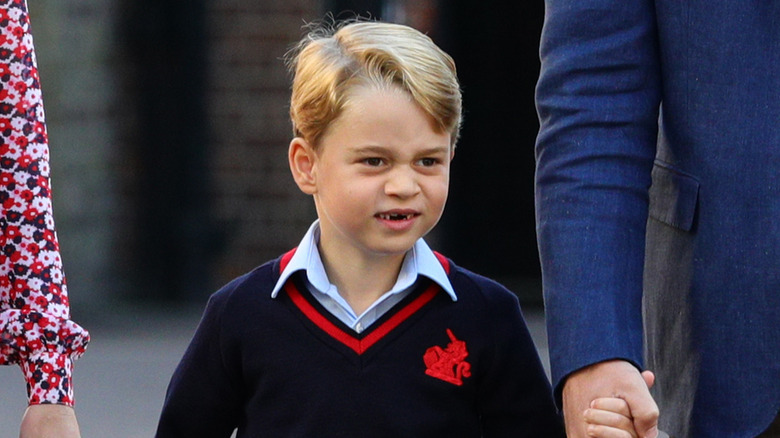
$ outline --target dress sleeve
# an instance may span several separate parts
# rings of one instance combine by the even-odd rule
[[[68,296],[53,219],[50,188],[48,144],[39,79],[30,28],[26,1],[0,0],[0,134],[2,141],[0,152],[0,227],[2,231],[0,238],[0,365],[19,364],[24,372],[30,404],[63,404],[72,406],[74,402],[71,376],[72,362],[83,354],[89,339],[88,332],[70,320]]]
[[[541,41],[541,69],[536,98],[540,122],[540,132],[537,140],[536,205],[538,241],[542,268],[553,383],[558,392],[565,377],[579,368],[608,359],[621,358],[640,365],[642,352],[641,299],[645,235],[651,170],[655,154],[661,93],[660,64],[653,2],[646,0],[546,0],[545,21]]]

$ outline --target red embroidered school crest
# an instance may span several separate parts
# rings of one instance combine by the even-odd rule
[[[428,375],[459,386],[463,384],[463,378],[467,378],[471,376],[470,370],[471,366],[465,359],[468,355],[465,341],[458,340],[449,328],[446,332],[451,341],[444,350],[438,346],[434,346],[427,349],[423,357],[424,362],[427,368],[425,372]]]

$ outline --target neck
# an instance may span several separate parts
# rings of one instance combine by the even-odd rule
[[[346,255],[343,251],[335,254],[331,253],[320,244],[319,249],[325,270],[331,283],[337,287],[340,295],[346,300],[356,314],[360,315],[381,296],[392,288],[396,281],[405,255],[380,255],[373,257],[368,257],[355,253]]]

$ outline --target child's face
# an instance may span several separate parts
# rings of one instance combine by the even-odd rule
[[[416,240],[430,231],[441,217],[448,193],[450,163],[452,156],[449,133],[437,133],[431,120],[406,92],[399,89],[381,90],[360,87],[355,93],[348,106],[323,136],[312,167],[315,189],[313,193],[321,225],[320,249],[328,258],[347,256],[370,257],[393,255],[401,256],[410,249]]]

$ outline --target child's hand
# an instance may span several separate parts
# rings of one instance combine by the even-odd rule
[[[613,397],[597,398],[591,402],[590,407],[584,413],[584,417],[587,424],[587,430],[588,436],[596,438],[637,438],[632,418],[628,404],[624,399]]]

